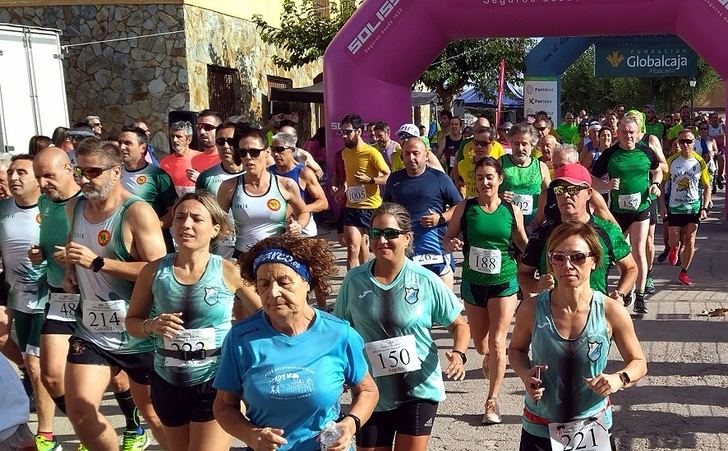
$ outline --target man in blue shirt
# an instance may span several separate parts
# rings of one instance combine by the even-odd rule
[[[442,240],[447,229],[447,225],[458,202],[462,199],[452,180],[444,173],[427,166],[427,150],[422,140],[418,138],[409,138],[402,142],[402,158],[405,168],[391,174],[384,189],[384,200],[401,204],[406,208],[412,217],[414,237],[413,249],[414,251],[413,260],[421,264],[436,274],[452,289],[454,278],[454,261],[451,253],[446,252],[442,246]]]

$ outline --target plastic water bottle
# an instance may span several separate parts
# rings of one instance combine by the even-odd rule
[[[320,433],[320,447],[321,451],[325,451],[337,441],[342,434],[334,421],[328,421],[325,425],[324,429]]]

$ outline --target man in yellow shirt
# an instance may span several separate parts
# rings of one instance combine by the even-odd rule
[[[453,175],[458,178],[462,178],[465,186],[465,197],[469,198],[477,196],[475,173],[475,162],[481,158],[489,156],[498,160],[505,152],[501,144],[495,140],[492,131],[489,127],[480,127],[475,130],[473,139],[471,143],[471,152],[466,149],[463,151],[465,158],[460,161],[454,169]]]
[[[384,185],[390,173],[390,169],[379,150],[365,143],[362,138],[362,133],[365,125],[360,116],[356,114],[350,114],[340,121],[340,131],[345,147],[342,151],[346,180],[339,188],[337,195],[342,202],[346,196],[346,207],[342,210],[344,231],[344,238],[347,248],[347,268],[351,269],[367,261],[368,251],[366,247],[366,242],[363,238],[370,225],[372,211],[381,205],[382,201],[378,185]]]

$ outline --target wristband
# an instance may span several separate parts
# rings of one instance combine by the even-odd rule
[[[351,417],[355,424],[355,434],[359,434],[361,427],[361,422],[360,418],[353,414],[349,413],[347,413],[340,418],[343,419],[347,417]]]
[[[618,291],[615,291],[616,295],[623,299],[627,296],[626,295]]]
[[[658,182],[652,182],[651,185],[655,185],[659,187],[660,185],[660,183]]]
[[[462,351],[454,350],[453,349],[452,353],[460,355],[464,365],[467,361],[467,358],[465,354]]]

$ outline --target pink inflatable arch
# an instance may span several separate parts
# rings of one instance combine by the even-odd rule
[[[711,65],[728,84],[728,52],[723,44],[728,38],[728,3],[723,0],[539,0],[365,0],[326,50],[324,58],[324,95],[327,123],[327,167],[334,168],[334,153],[343,146],[337,132],[339,119],[355,111],[366,120],[385,120],[395,129],[411,119],[410,94],[411,86],[448,43],[456,39],[487,37],[631,35],[636,34],[677,34]]]

